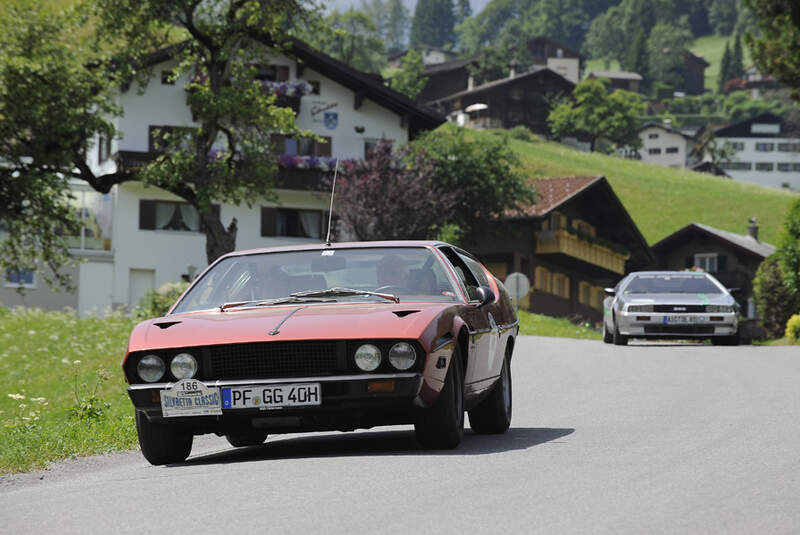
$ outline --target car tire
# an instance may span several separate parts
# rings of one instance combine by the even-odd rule
[[[260,431],[251,430],[243,433],[232,434],[226,435],[226,439],[232,447],[237,447],[256,446],[264,443],[268,436],[268,433]]]
[[[622,335],[620,334],[618,326],[614,325],[614,329],[612,337],[613,344],[622,346],[627,345],[629,339],[628,336]]]
[[[502,434],[510,427],[512,412],[512,385],[510,363],[510,355],[507,354],[503,361],[500,377],[489,396],[476,407],[468,412],[471,429],[479,434]]]
[[[603,320],[602,333],[602,338],[603,342],[609,344],[613,341],[613,337],[611,333],[608,331],[607,326],[605,320]]]
[[[733,335],[721,337],[715,337],[711,339],[712,345],[723,346],[738,346],[740,343],[740,337],[738,332]]]
[[[146,460],[154,465],[161,465],[182,462],[186,460],[191,452],[193,437],[192,433],[184,430],[174,425],[150,422],[146,414],[142,411],[136,411],[136,424],[138,438],[142,453]]]
[[[433,449],[452,449],[458,446],[463,436],[464,424],[463,387],[463,376],[460,352],[457,346],[451,358],[451,362],[446,375],[444,386],[438,398],[433,406],[423,411],[415,423],[416,438],[423,447]]]

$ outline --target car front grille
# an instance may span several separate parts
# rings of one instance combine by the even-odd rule
[[[694,313],[702,312],[706,312],[706,305],[654,305],[654,312],[661,313],[685,312]]]
[[[714,325],[681,324],[679,325],[646,325],[644,328],[645,334],[714,334]]]
[[[301,342],[267,342],[213,346],[208,348],[210,369],[204,374],[208,377],[222,380],[324,375],[330,375],[346,371],[346,360],[343,343],[337,352],[337,341],[303,341]]]

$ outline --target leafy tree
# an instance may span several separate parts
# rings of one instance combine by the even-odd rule
[[[401,0],[387,0],[385,6],[387,13],[387,19],[384,37],[387,47],[387,52],[390,54],[400,52],[405,48],[406,38],[410,23],[409,18],[409,12]]]
[[[768,73],[784,84],[792,89],[792,97],[800,102],[800,3],[788,0],[745,0],[747,7],[758,17],[758,26],[762,33],[760,37],[748,32],[745,36],[745,41],[750,49],[755,62],[763,73]]]
[[[732,61],[731,63],[732,58],[730,50],[729,43],[726,41],[725,49],[721,60],[718,81],[718,91],[721,95],[724,91],[726,81],[731,79],[730,75],[731,71]]]
[[[510,70],[510,64],[513,60],[518,65],[517,72],[525,72],[532,61],[529,50],[526,44],[520,20],[514,20],[508,22],[504,27],[498,40],[484,49],[476,62],[469,64],[467,68],[475,78],[476,83],[480,84],[507,77]]]
[[[709,22],[717,35],[722,35],[727,36],[731,34],[737,21],[738,13],[740,5],[740,0],[712,0],[708,13]]]
[[[733,123],[742,120],[767,112],[783,115],[787,110],[782,103],[778,100],[763,98],[751,98],[750,95],[743,91],[735,91],[726,96],[722,102],[721,109],[722,113],[728,117]]]
[[[425,132],[409,144],[413,155],[433,164],[436,190],[456,192],[455,211],[448,221],[458,228],[465,243],[469,243],[489,222],[509,209],[534,202],[533,193],[522,175],[518,172],[519,162],[517,155],[502,138],[471,136],[465,129],[447,125],[433,131]]]
[[[731,78],[737,78],[742,77],[744,73],[743,54],[741,37],[737,32],[731,57],[730,72]]]
[[[425,66],[421,55],[413,49],[410,49],[407,54],[403,57],[400,69],[393,75],[390,84],[391,88],[404,94],[414,100],[426,85],[428,79],[422,75]]]
[[[692,40],[692,36],[685,18],[681,18],[676,25],[665,23],[656,24],[651,31],[648,40],[647,48],[648,56],[648,70],[651,80],[659,81],[679,88],[683,83],[683,71],[687,46]]]
[[[728,141],[720,145],[715,137],[713,128],[707,127],[703,131],[699,138],[699,144],[692,150],[692,154],[701,160],[709,160],[714,166],[724,162],[730,162],[736,152]]]
[[[786,217],[778,239],[777,253],[780,267],[784,283],[799,303],[800,301],[800,200],[793,203]],[[800,311],[800,307],[794,311],[796,312]]]
[[[792,315],[800,310],[800,300],[795,296],[784,282],[778,254],[773,254],[765,259],[758,267],[753,282],[754,299],[763,325],[768,335],[773,338],[780,337],[783,333],[787,321]]]
[[[609,95],[608,90],[609,81],[605,79],[588,79],[579,83],[575,88],[570,98],[561,102],[549,115],[548,122],[556,138],[575,136],[580,139],[589,140],[590,150],[594,151],[597,141],[602,138],[620,146],[638,147],[640,143],[638,135],[638,116],[643,114],[645,107],[638,94],[618,89]]]
[[[494,43],[508,21],[519,19],[527,3],[513,0],[491,0],[480,13],[467,19],[457,27],[459,48],[467,55],[473,55],[480,52],[489,45]]]
[[[642,76],[645,82],[648,78],[648,69],[647,40],[646,35],[643,29],[639,29],[634,36],[633,40],[622,62],[623,69],[638,73]]]
[[[343,230],[360,240],[422,239],[435,237],[440,228],[447,223],[453,213],[455,205],[455,191],[440,188],[435,181],[433,163],[425,158],[423,154],[410,154],[407,147],[393,152],[392,142],[384,139],[369,151],[364,160],[349,160],[344,162],[336,184],[336,210]]]
[[[350,8],[344,14],[334,10],[324,19],[324,27],[314,25],[299,32],[300,37],[312,46],[341,61],[359,70],[366,72],[379,72],[386,66],[386,52],[384,42],[378,27],[365,12]]]
[[[623,9],[619,6],[614,6],[604,13],[595,18],[592,22],[587,33],[583,47],[584,52],[592,58],[603,59],[607,70],[611,61],[616,60],[624,56],[628,43],[628,38],[624,31],[620,31],[619,25]],[[645,28],[638,28],[637,33],[645,34]],[[631,69],[627,64],[625,68]]]
[[[65,243],[52,231],[66,224],[67,178],[81,180],[99,192],[108,192],[116,184],[136,180],[167,190],[197,208],[206,236],[206,251],[209,262],[234,248],[237,230],[235,218],[226,228],[212,206],[212,201],[238,204],[271,196],[275,164],[269,150],[269,133],[277,131],[298,133],[292,109],[276,106],[275,97],[257,81],[254,65],[269,53],[262,43],[275,44],[288,24],[308,13],[302,0],[281,0],[277,2],[244,2],[177,0],[95,0],[65,14],[49,17],[30,10],[8,9],[3,20],[0,93],[3,175],[15,179],[8,184],[31,183],[35,188],[9,189],[14,204],[25,210],[4,213],[11,237],[3,242],[10,254],[2,260],[9,267],[28,267],[18,262],[35,256],[58,270]],[[115,134],[111,121],[118,112],[114,98],[121,84],[147,82],[152,74],[146,66],[146,54],[170,42],[176,28],[190,39],[172,50],[179,64],[174,76],[192,75],[186,98],[198,126],[178,129],[163,138],[164,153],[138,172],[128,169],[104,175],[97,172],[85,160],[87,145],[100,134],[109,137]],[[35,217],[26,217],[34,205],[38,211]],[[73,38],[76,34],[87,35],[86,41]],[[51,197],[42,203],[42,194]],[[208,155],[217,148],[214,159]]]
[[[409,45],[416,48],[425,45],[440,47],[450,46],[455,43],[455,25],[456,17],[452,0],[419,0],[416,5],[411,25]]]

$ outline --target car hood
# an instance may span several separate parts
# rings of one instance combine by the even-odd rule
[[[626,304],[665,304],[688,305],[732,305],[734,301],[732,297],[728,294],[678,293],[661,293],[659,294],[626,294],[620,297]]]
[[[144,321],[133,330],[129,345],[128,352],[165,348],[270,341],[334,339],[396,338],[419,339],[428,327],[439,318],[444,310],[456,303],[402,303],[396,304],[388,303],[345,303],[284,305],[251,309],[231,309],[221,312],[217,310],[180,314]]]

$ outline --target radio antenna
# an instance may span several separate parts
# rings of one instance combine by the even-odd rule
[[[338,170],[339,163],[339,159],[337,157],[336,161],[333,181],[331,195],[329,213],[328,226],[326,240],[326,245],[329,246],[331,245],[330,237],[331,229],[332,213],[334,194],[335,190],[335,186]]]

